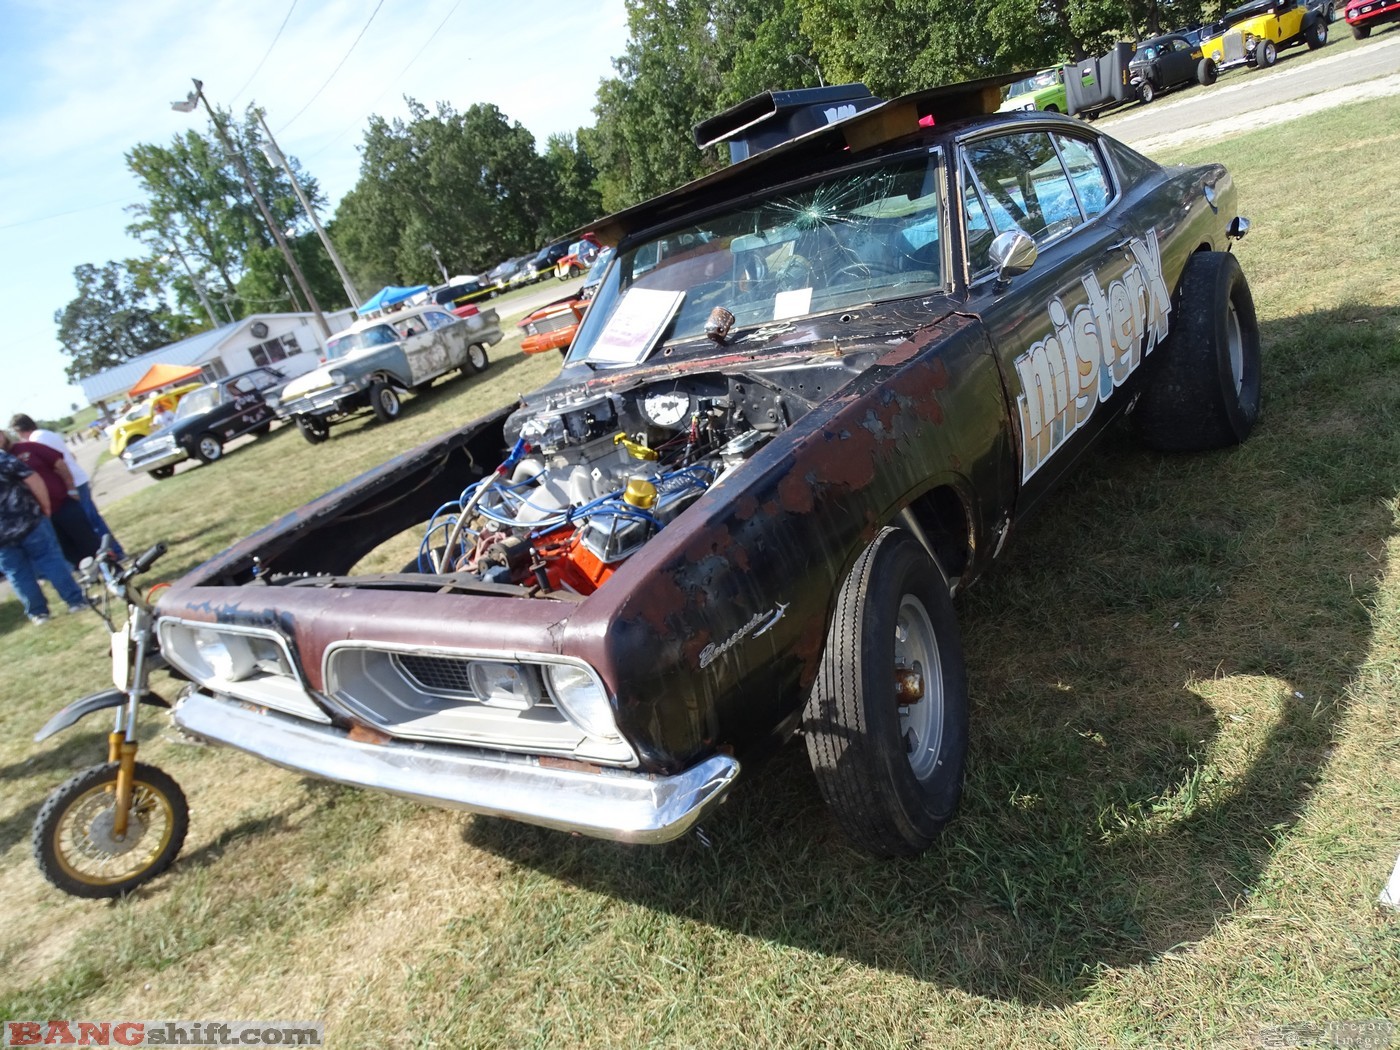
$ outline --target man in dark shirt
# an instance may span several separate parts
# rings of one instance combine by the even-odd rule
[[[83,559],[96,555],[100,542],[77,497],[76,483],[62,455],[46,445],[30,441],[12,442],[8,433],[0,429],[0,451],[7,451],[35,471],[47,489],[50,500],[50,518],[64,556],[71,566],[77,567]]]
[[[0,571],[4,572],[32,623],[41,624],[48,621],[48,603],[38,583],[39,575],[51,582],[71,612],[87,607],[86,599],[64,559],[52,526],[47,517],[49,495],[42,482],[32,470],[8,452],[0,451]]]

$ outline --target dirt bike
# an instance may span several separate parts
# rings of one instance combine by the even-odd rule
[[[188,827],[188,806],[179,785],[160,768],[136,762],[138,713],[142,703],[167,708],[171,705],[148,687],[151,672],[165,666],[155,634],[155,614],[148,594],[144,596],[133,581],[167,551],[162,542],[125,562],[114,555],[107,535],[96,555],[83,563],[79,575],[86,588],[102,585],[101,608],[89,598],[89,604],[104,620],[110,633],[114,688],[75,700],[53,716],[33,738],[39,743],[94,712],[115,707],[115,725],[108,737],[107,761],[76,773],[51,794],[37,814],[32,833],[32,851],[41,873],[51,884],[68,894],[88,898],[119,897],[163,872],[180,852]],[[112,619],[113,599],[125,601],[128,615],[120,630]]]

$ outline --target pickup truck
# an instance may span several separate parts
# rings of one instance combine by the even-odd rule
[[[997,558],[1090,446],[1124,416],[1151,448],[1174,452],[1230,447],[1248,437],[1260,408],[1260,336],[1249,285],[1230,246],[1247,231],[1230,173],[1217,163],[1165,168],[1079,120],[1047,113],[996,114],[1002,77],[857,106],[832,87],[761,95],[696,126],[698,146],[745,136],[738,163],[588,226],[616,250],[556,380],[372,470],[207,560],[158,599],[160,651],[192,684],[172,716],[188,733],[321,778],[567,831],[641,843],[674,839],[710,819],[753,761],[799,733],[830,811],[849,839],[874,856],[908,856],[927,848],[958,807],[968,743],[969,697],[954,602]],[[352,573],[356,563],[408,529],[419,551],[400,572]]]

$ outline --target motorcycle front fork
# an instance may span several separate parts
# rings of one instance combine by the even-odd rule
[[[130,608],[125,640],[128,647],[126,664],[128,702],[117,709],[115,725],[108,738],[108,762],[118,763],[112,833],[119,842],[127,832],[134,785],[134,774],[138,745],[136,726],[140,697],[145,692],[147,635],[150,628],[151,612],[143,608]]]

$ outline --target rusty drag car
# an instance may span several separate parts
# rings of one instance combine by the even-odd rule
[[[732,165],[588,227],[617,248],[556,381],[332,491],[200,566],[159,599],[160,650],[193,683],[173,716],[186,731],[301,772],[428,802],[621,841],[660,842],[680,836],[713,810],[751,760],[800,731],[834,818],[855,844],[876,856],[912,855],[928,846],[959,803],[967,743],[968,695],[953,599],[995,560],[1016,528],[1111,422],[1126,413],[1149,446],[1175,452],[1230,446],[1247,437],[1260,409],[1260,345],[1253,303],[1230,242],[1246,233],[1230,175],[1219,165],[1164,168],[1081,122],[1051,113],[994,114],[1005,78],[924,91],[888,102],[835,88],[764,94],[696,127],[698,144],[729,141]],[[399,573],[355,573],[367,553],[412,528],[419,555]]]

